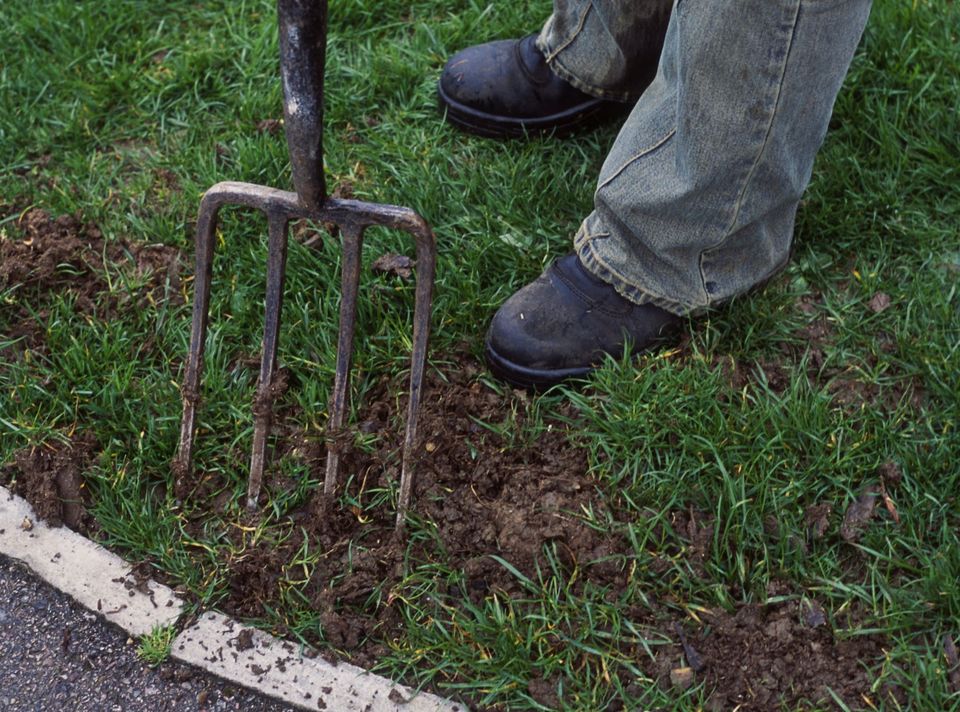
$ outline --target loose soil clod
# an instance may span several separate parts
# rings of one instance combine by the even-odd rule
[[[798,620],[795,606],[786,603],[764,607],[750,604],[741,608],[734,615],[725,614],[709,615],[706,620],[710,627],[698,635],[698,647],[710,664],[705,674],[708,689],[713,689],[713,699],[720,709],[765,710],[797,707],[804,708],[832,704],[827,688],[859,708],[860,694],[868,690],[871,681],[863,662],[877,660],[882,653],[882,639],[878,635],[838,639],[824,626],[813,628]]]
[[[842,538],[848,542],[853,543],[858,540],[863,530],[873,515],[880,492],[879,487],[874,485],[864,490],[847,508],[840,530]]]
[[[53,526],[64,525],[83,534],[96,530],[96,522],[87,512],[82,473],[88,467],[97,451],[96,443],[91,434],[82,434],[64,441],[50,440],[38,446],[25,448],[16,453],[12,463],[0,469],[0,481],[29,502],[40,519]]]
[[[416,264],[415,260],[405,255],[391,253],[387,253],[380,256],[372,263],[371,268],[372,272],[395,276],[408,281],[412,276]]]

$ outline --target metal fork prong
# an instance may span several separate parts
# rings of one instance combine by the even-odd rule
[[[176,478],[181,480],[190,477],[195,429],[195,416],[200,397],[200,381],[202,372],[209,311],[210,289],[217,224],[217,217],[220,206],[215,191],[208,191],[201,200],[195,236],[195,258],[194,299],[190,343],[182,391],[183,413],[178,451],[173,467]]]
[[[324,500],[332,496],[338,483],[339,469],[339,444],[346,416],[347,396],[356,322],[356,307],[359,284],[360,264],[363,236],[363,228],[353,224],[342,224],[341,228],[342,236],[342,253],[340,318],[335,376],[328,425],[327,459],[324,486]]]
[[[281,212],[268,212],[268,250],[264,334],[263,338],[260,376],[254,403],[254,434],[246,506],[251,510],[256,508],[262,482],[266,452],[266,444],[271,424],[273,404],[275,397],[274,386],[279,327],[281,316],[287,252],[287,233],[289,216]]]
[[[413,341],[410,370],[409,397],[402,457],[400,488],[395,529],[399,533],[403,529],[407,512],[410,505],[414,483],[414,451],[417,435],[418,418],[430,328],[431,307],[435,268],[435,241],[432,233],[425,223],[414,233],[417,255],[417,277],[414,312]]]

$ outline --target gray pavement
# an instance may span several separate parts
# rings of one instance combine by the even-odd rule
[[[328,709],[340,712],[464,712],[464,705],[411,689],[356,666],[302,655],[296,645],[209,610],[186,625],[183,603],[170,589],[151,580],[141,581],[126,562],[99,545],[63,527],[51,527],[39,520],[28,503],[0,486],[0,710],[30,710],[283,710],[294,704],[302,709]],[[170,661],[153,670],[136,657],[134,641],[158,626],[173,626],[179,622],[186,626],[173,641]]]
[[[236,710],[255,712],[277,712],[295,709],[274,700],[237,687],[187,665],[169,661],[153,669],[137,657],[135,644],[126,633],[85,609],[38,578],[18,562],[0,555],[0,711],[85,711],[213,712]]]

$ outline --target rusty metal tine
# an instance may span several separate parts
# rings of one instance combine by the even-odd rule
[[[348,223],[341,226],[343,250],[340,318],[335,377],[328,424],[328,439],[324,494],[325,499],[332,496],[338,483],[339,467],[339,445],[336,441],[341,435],[346,415],[346,405],[356,320],[356,307],[359,284],[360,260],[363,237],[363,228],[353,223]]]
[[[254,434],[246,506],[251,510],[256,508],[262,481],[266,451],[266,443],[271,424],[274,395],[273,387],[276,370],[276,361],[279,329],[281,316],[287,251],[287,233],[289,217],[285,212],[269,211],[268,215],[268,257],[264,331],[259,382],[254,402]]]
[[[409,397],[402,457],[401,477],[395,529],[398,534],[402,531],[412,497],[415,470],[413,461],[416,442],[420,401],[430,328],[431,307],[436,258],[435,239],[429,227],[424,222],[414,234],[417,256],[417,277],[414,312],[413,346],[411,355]]]
[[[175,478],[179,480],[190,476],[195,427],[195,415],[200,396],[200,380],[202,371],[209,311],[210,287],[219,205],[214,191],[208,191],[201,201],[195,236],[195,263],[194,298],[190,343],[182,391],[183,407],[180,438],[177,456],[173,464]]]

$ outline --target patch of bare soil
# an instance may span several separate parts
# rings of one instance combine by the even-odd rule
[[[746,605],[733,614],[716,613],[705,616],[703,628],[692,635],[690,644],[702,657],[703,676],[709,689],[713,689],[712,706],[716,709],[765,710],[811,706],[815,708],[833,705],[831,691],[855,710],[863,707],[862,694],[868,694],[871,680],[864,666],[879,661],[883,656],[881,636],[840,637],[831,630],[822,609],[815,603],[805,601],[766,606]]]
[[[161,244],[143,244],[124,240],[106,240],[96,224],[82,221],[79,215],[64,215],[54,218],[42,209],[34,208],[27,211],[11,223],[11,234],[0,233],[0,290],[12,289],[15,301],[20,303],[5,332],[18,340],[11,355],[18,357],[24,350],[43,351],[43,336],[36,319],[24,305],[29,303],[42,319],[50,295],[68,293],[74,298],[77,311],[107,319],[122,309],[142,307],[161,299],[180,301],[180,253],[176,248]],[[128,289],[116,288],[121,281],[132,286]],[[108,280],[108,271],[114,284],[113,290]]]
[[[83,313],[108,318],[122,308],[146,306],[159,299],[182,301],[180,290],[180,253],[176,248],[160,244],[147,245],[126,240],[105,240],[99,228],[75,215],[64,215],[54,218],[44,210],[33,208],[13,221],[12,235],[0,235],[0,289],[13,289],[16,300],[41,308],[51,294],[69,293],[74,297],[77,309]],[[13,335],[22,334],[27,347],[40,348],[41,340],[33,318],[22,308],[10,327]],[[116,289],[116,283],[123,281],[133,286],[129,289]],[[107,276],[109,271],[115,284],[111,291]]]
[[[476,378],[482,369],[465,357],[442,376],[431,372],[424,394],[414,515],[433,523],[438,544],[412,550],[422,562],[444,551],[443,565],[463,573],[463,585],[445,591],[449,606],[477,602],[494,593],[515,597],[524,595],[516,577],[490,555],[501,557],[533,580],[538,566],[544,569],[543,546],[551,543],[562,568],[578,572],[575,588],[587,582],[609,588],[612,601],[628,587],[630,544],[614,533],[592,529],[577,514],[589,508],[602,520],[610,508],[589,474],[584,453],[571,439],[570,425],[554,421],[531,443],[510,442],[524,424],[523,393],[496,394]],[[751,605],[734,614],[716,610],[681,641],[671,620],[673,613],[653,602],[654,608],[625,612],[634,622],[676,640],[676,645],[662,647],[653,661],[640,649],[630,652],[638,666],[665,688],[705,681],[719,709],[767,710],[809,701],[829,702],[827,687],[856,709],[870,684],[863,667],[872,666],[881,654],[879,639],[835,637],[822,611],[805,619],[795,603],[762,608]],[[226,611],[242,617],[261,617],[278,602],[281,582],[289,576],[289,561],[306,540],[311,551],[325,551],[304,592],[321,616],[324,641],[355,663],[368,666],[385,653],[384,642],[399,632],[402,622],[392,596],[401,589],[407,544],[393,539],[390,507],[373,510],[326,508],[318,498],[293,514],[295,524],[284,541],[253,543],[249,532],[232,532],[238,553],[231,563]],[[354,475],[349,494],[361,503],[398,476],[397,422],[405,404],[392,396],[395,385],[385,382],[365,398],[357,430],[383,436],[378,450],[368,453],[341,442],[342,475]],[[703,572],[714,525],[710,517],[693,511],[676,511],[669,516],[672,528],[689,542],[682,553],[695,572]],[[324,464],[323,444],[300,433],[286,432],[279,447],[281,452],[305,459],[320,479]],[[527,692],[546,706],[555,706],[563,688],[557,680],[530,679]],[[201,486],[188,497],[207,501],[218,484],[201,476]],[[290,486],[275,474],[266,486],[279,490]],[[492,430],[481,423],[509,426]],[[199,518],[192,526],[200,530],[205,523]]]
[[[96,522],[87,511],[88,499],[83,480],[83,473],[89,466],[98,451],[97,443],[90,433],[76,434],[64,440],[51,439],[38,446],[22,449],[14,455],[12,463],[0,468],[0,482],[30,503],[37,517],[53,526],[64,525],[76,531],[90,535],[98,529]]]
[[[516,578],[488,556],[497,553],[522,571],[533,574],[544,543],[555,542],[563,566],[581,566],[596,581],[626,583],[618,567],[601,560],[626,546],[614,536],[594,531],[576,516],[584,505],[601,514],[606,508],[587,472],[584,451],[570,446],[566,428],[555,424],[526,447],[510,448],[504,435],[492,432],[480,422],[499,425],[515,411],[518,428],[523,418],[517,395],[500,396],[474,380],[477,369],[472,366],[451,374],[449,383],[431,373],[423,397],[420,423],[421,443],[413,514],[434,523],[450,568],[463,570],[467,589],[453,593],[477,600],[496,590],[519,594]],[[406,543],[394,540],[390,508],[381,506],[371,522],[360,509],[342,510],[318,498],[293,515],[298,525],[282,545],[237,546],[244,551],[231,563],[230,596],[226,607],[241,616],[260,616],[275,600],[284,566],[303,543],[303,530],[309,536],[311,549],[326,551],[306,590],[315,608],[323,613],[325,640],[360,662],[373,662],[380,648],[370,640],[386,638],[399,625],[393,605],[367,605],[375,590],[389,591],[402,580]],[[361,502],[398,476],[396,424],[404,406],[392,398],[386,382],[366,398],[358,429],[383,436],[379,450],[364,453],[348,444],[341,444],[342,477],[354,476],[350,493]],[[320,477],[324,467],[323,444],[300,437],[281,445],[309,461]],[[209,484],[190,496],[205,498],[214,490]],[[267,487],[281,487],[286,483],[273,479]],[[515,429],[508,423],[507,435]]]
[[[106,276],[108,269],[114,272],[114,279],[121,275],[148,288],[156,288],[169,281],[169,288],[164,296],[178,298],[179,289],[180,253],[176,248],[162,244],[144,244],[123,239],[106,241],[99,227],[90,222],[82,222],[80,215],[63,215],[53,218],[43,209],[33,208],[21,215],[12,224],[17,235],[0,237],[0,288],[17,287],[30,293],[71,291],[82,300],[90,300],[109,288]],[[151,289],[144,289],[137,295],[142,301],[151,296]],[[126,305],[122,298],[114,307]]]

